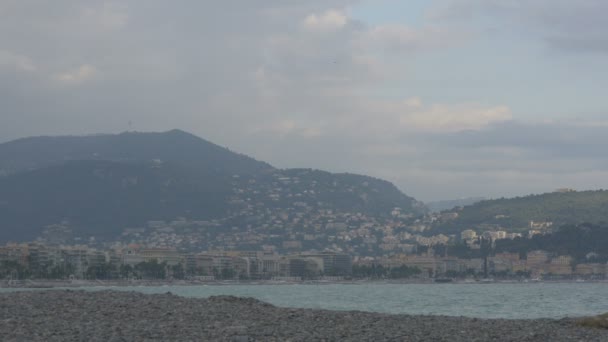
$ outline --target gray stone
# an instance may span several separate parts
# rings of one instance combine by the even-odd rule
[[[280,308],[252,299],[227,296],[214,297],[206,299],[184,298],[171,294],[146,295],[134,292],[117,292],[107,291],[95,292],[54,290],[50,291],[29,291],[0,294],[0,329],[4,341],[148,341],[165,340],[188,341],[208,340],[214,341],[381,341],[608,341],[608,330],[591,329],[577,326],[574,319],[547,320],[490,320],[459,317],[394,315],[360,312],[336,312],[321,310]]]

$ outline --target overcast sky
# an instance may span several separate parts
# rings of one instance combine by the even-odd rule
[[[406,193],[423,201],[473,196],[504,197],[546,192],[562,187],[585,189],[608,188],[608,25],[606,0],[227,0],[217,1],[195,0],[165,1],[155,0],[93,1],[80,0],[0,0],[0,142],[31,135],[114,133],[130,130],[157,131],[179,128],[279,167],[309,167],[338,172],[356,172],[390,180]]]

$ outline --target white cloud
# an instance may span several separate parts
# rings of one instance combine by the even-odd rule
[[[383,158],[388,157],[388,158],[411,157],[420,157],[420,150],[414,145],[400,143],[393,141],[392,142],[383,144],[379,143],[373,143],[364,147],[357,151],[357,153],[366,158]]]
[[[37,1],[12,0],[12,5],[0,10],[0,70],[12,77],[0,77],[0,101],[4,107],[0,135],[6,140],[28,135],[120,132],[131,119],[139,130],[186,129],[212,141],[283,167],[299,166],[365,173],[394,180],[405,191],[420,197],[487,195],[486,186],[494,186],[496,168],[515,168],[523,174],[561,169],[561,164],[550,164],[550,160],[590,153],[589,160],[606,160],[601,156],[608,141],[598,123],[586,125],[571,139],[573,125],[514,128],[510,108],[494,101],[509,90],[478,91],[467,82],[455,83],[451,71],[462,67],[455,58],[480,50],[441,52],[468,39],[453,21],[425,21],[418,26],[396,25],[369,25],[349,17],[349,8],[356,0],[258,1],[211,1],[183,0],[179,5],[164,1],[87,1],[71,0]],[[543,10],[533,17],[547,20],[541,35],[548,37],[584,33],[586,21],[569,22],[566,16],[542,16]],[[494,193],[507,190],[520,191],[536,181],[532,177],[504,182]],[[500,0],[486,1],[511,18],[524,10],[502,6]],[[49,87],[48,79],[58,84],[79,85],[94,80],[93,86],[76,89],[84,96],[74,96],[75,87]],[[487,183],[472,185],[482,168],[487,168]],[[603,17],[595,23],[597,36],[603,37]],[[589,162],[576,160],[567,164],[580,169]],[[441,72],[425,66],[426,62],[441,66]],[[416,53],[429,51],[423,58],[409,58]],[[568,186],[567,179],[548,186]],[[537,27],[522,18],[523,27]],[[25,71],[39,73],[38,77],[27,76]],[[524,0],[515,0],[510,2],[525,5]],[[421,94],[428,103],[412,95]],[[608,164],[593,166],[607,170]],[[507,22],[505,14],[496,21]],[[600,18],[605,11],[594,10]],[[532,158],[543,163],[529,163]]]
[[[323,135],[323,131],[319,124],[314,124],[311,122],[306,122],[303,120],[287,119],[278,118],[260,123],[254,126],[250,131],[251,134],[261,135],[274,134],[282,139],[288,137],[295,137],[308,139],[317,138]]]
[[[84,64],[77,68],[55,75],[54,79],[62,83],[67,84],[78,84],[92,79],[98,74],[98,70],[93,66],[88,64]]]
[[[277,134],[282,137],[283,137],[291,133],[296,129],[296,125],[295,121],[291,120],[287,119],[289,120],[280,120],[265,128],[260,126],[259,130],[264,131],[271,132]]]
[[[506,121],[509,121],[513,119],[510,109],[506,106],[489,107],[472,103],[474,104],[458,104],[454,105],[436,104],[404,113],[400,118],[400,123],[404,126],[426,131],[437,132],[451,132],[469,130],[478,130],[493,124]]]
[[[504,105],[490,106],[474,103],[426,104],[417,96],[400,101],[380,100],[371,101],[360,98],[354,106],[358,108],[338,124],[345,126],[352,122],[357,128],[357,134],[381,134],[385,136],[397,137],[404,132],[408,132],[417,134],[458,132],[470,130],[481,130],[492,125],[513,120],[510,108]]]
[[[415,108],[421,108],[423,105],[422,100],[418,97],[413,97],[408,99],[407,99],[404,104],[408,107]]]
[[[8,67],[13,68],[19,71],[31,72],[37,70],[37,67],[32,61],[29,57],[21,55],[8,51],[0,50],[0,67]]]
[[[129,17],[126,11],[126,5],[122,4],[122,5],[104,2],[101,6],[84,8],[82,9],[80,21],[84,24],[102,31],[108,31],[119,30],[123,28],[127,25]]]
[[[338,30],[344,27],[348,22],[348,18],[345,13],[337,10],[332,9],[320,14],[311,14],[306,17],[303,22],[304,28],[310,31],[322,31],[320,32]]]
[[[466,39],[466,34],[457,30],[449,30],[439,27],[434,27],[430,26],[421,28],[413,28],[397,24],[388,24],[374,27],[367,31],[362,35],[360,43],[364,46],[370,48],[380,48],[391,51],[396,52],[418,50],[445,47],[456,45]]]

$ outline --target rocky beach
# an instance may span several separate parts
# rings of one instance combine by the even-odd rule
[[[484,319],[438,316],[392,315],[366,312],[281,308],[254,299],[223,296],[200,299],[180,297],[170,293],[153,295],[147,295],[133,292],[62,290],[24,291],[0,294],[0,339],[4,341],[241,341],[496,341],[608,341],[608,330],[580,327],[575,319],[550,320],[546,319],[524,320]]]

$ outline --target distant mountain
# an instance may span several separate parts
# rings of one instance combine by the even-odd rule
[[[156,133],[149,133],[127,132],[115,135],[66,136],[54,137],[31,137],[0,144],[0,175],[7,175],[22,171],[31,170],[72,160],[97,160],[123,162],[149,162],[155,160],[165,162],[173,162],[201,169],[210,170],[234,174],[246,174],[272,170],[272,166],[244,155],[238,154],[198,137],[180,130],[173,130],[168,132]]]
[[[294,215],[305,210],[307,216],[334,211],[349,212],[389,219],[394,209],[399,207],[402,214],[420,214],[426,211],[424,205],[401,192],[391,183],[370,177],[350,174],[338,174],[308,169],[277,170],[266,163],[230,151],[182,131],[172,131],[164,133],[129,133],[81,137],[46,137],[22,139],[0,145],[0,164],[6,175],[0,178],[0,241],[13,240],[20,241],[38,238],[51,226],[61,226],[80,237],[117,238],[126,228],[143,227],[149,221],[170,221],[182,218],[189,220],[215,220],[219,229],[242,229],[246,226],[263,227],[276,220],[277,215]]]
[[[458,215],[457,219],[441,222],[436,226],[437,230],[449,233],[482,226],[492,226],[505,228],[512,231],[527,231],[530,226],[530,221],[541,222],[552,222],[554,226],[568,224],[593,223],[608,222],[608,191],[600,190],[596,191],[568,192],[558,192],[507,199],[485,200],[465,207],[461,210],[457,211]]]
[[[367,176],[345,173],[336,174],[318,170],[308,169],[287,169],[256,176],[257,185],[252,187],[244,182],[240,183],[248,190],[249,196],[256,198],[255,193],[266,194],[274,194],[279,197],[262,195],[266,206],[290,207],[299,202],[303,202],[310,206],[346,211],[359,212],[376,216],[390,216],[393,208],[400,208],[404,214],[412,213],[419,214],[426,211],[425,205],[404,194],[390,182]]]
[[[0,231],[0,240],[27,240],[38,236],[46,226],[66,222],[79,234],[87,236],[116,236],[126,227],[139,226],[149,220],[160,220],[190,217],[201,219],[220,217],[227,212],[226,199],[231,194],[230,175],[215,172],[207,174],[175,164],[163,164],[121,163],[105,161],[71,161],[63,164],[11,175],[0,179],[0,224],[4,227]]]
[[[486,199],[485,197],[470,197],[468,198],[464,198],[453,200],[444,200],[428,202],[427,201],[426,206],[433,212],[440,212],[446,210],[454,209],[456,207],[463,207],[469,205],[471,205]]]

